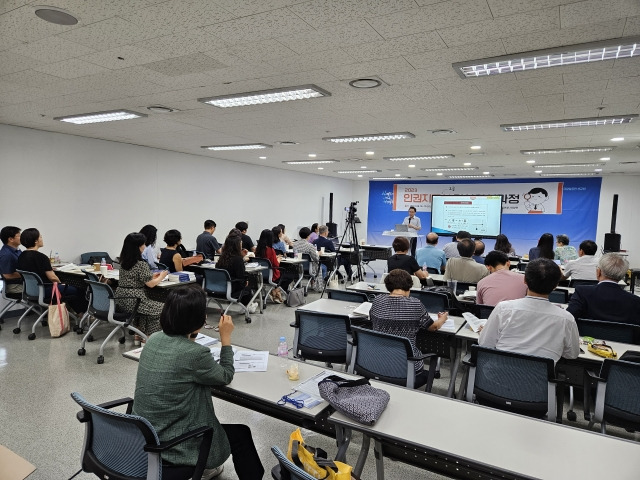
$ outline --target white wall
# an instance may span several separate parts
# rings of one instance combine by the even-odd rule
[[[21,228],[36,227],[41,231],[45,245],[42,252],[58,251],[63,260],[77,260],[81,252],[106,250],[113,258],[119,254],[124,236],[150,222],[158,228],[159,246],[165,246],[161,240],[165,231],[172,228],[180,230],[186,247],[195,246],[195,237],[202,232],[204,220],[210,218],[217,222],[216,236],[221,242],[236,222],[243,220],[249,223],[249,235],[256,241],[262,229],[284,222],[290,237],[297,236],[296,227],[328,220],[328,194],[333,191],[336,210],[343,210],[353,199],[353,181],[232,162],[150,148],[4,125],[0,125],[0,226],[15,225]],[[341,234],[344,228],[344,214],[333,217]]]
[[[640,176],[612,176],[603,178],[600,199],[600,204],[597,228],[597,236],[596,243],[600,246],[604,246],[604,234],[610,232],[613,195],[619,194],[616,226],[616,233],[621,233],[621,250],[627,250],[629,255],[628,259],[631,267],[636,268],[640,267],[640,211],[635,209],[640,208]]]

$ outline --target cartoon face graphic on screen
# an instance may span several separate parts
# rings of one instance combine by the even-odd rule
[[[545,209],[543,203],[548,200],[548,192],[543,188],[536,187],[532,189],[527,193],[526,192],[523,196],[525,200],[525,207],[528,211],[528,213],[536,214],[545,212]]]

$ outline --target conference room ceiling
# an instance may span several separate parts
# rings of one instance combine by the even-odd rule
[[[623,125],[512,132],[502,131],[501,124],[640,113],[640,61],[638,57],[462,80],[451,63],[581,43],[640,35],[640,0],[329,0],[307,1],[283,0],[0,0],[0,123],[194,154],[213,165],[220,159],[350,179],[403,176],[415,179],[446,179],[422,168],[460,167],[467,163],[498,178],[537,177],[535,163],[603,163],[601,175],[640,174],[640,120]],[[307,84],[314,84],[331,93],[329,97],[233,108],[219,108],[196,101],[200,98]],[[60,122],[53,117],[126,108],[149,116],[141,119],[83,125]],[[322,139],[326,137],[410,131],[416,137],[402,140],[337,144]],[[37,18],[34,6],[45,3],[78,17],[77,25],[56,25]],[[527,156],[521,150],[615,145],[612,152]],[[207,151],[201,146],[258,143],[274,146],[265,150]],[[431,155],[452,154],[455,158],[393,162],[382,157]],[[375,76],[383,82],[379,88],[355,89],[348,81]],[[317,160],[336,159],[339,163],[289,166],[283,161],[310,160],[309,153]],[[555,172],[594,172],[592,166],[549,169]],[[160,105],[175,110],[170,113],[155,113],[146,107]],[[339,174],[337,170],[363,170],[379,172]],[[612,137],[625,137],[623,142],[611,143]]]

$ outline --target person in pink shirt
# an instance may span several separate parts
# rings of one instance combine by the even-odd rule
[[[479,281],[477,287],[477,296],[476,303],[478,304],[494,306],[504,300],[513,300],[525,297],[527,292],[527,287],[524,281],[524,275],[510,270],[510,263],[508,257],[505,253],[493,250],[485,258],[485,265],[490,272],[488,276]]]

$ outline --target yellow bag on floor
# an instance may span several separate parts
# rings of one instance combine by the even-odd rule
[[[336,480],[352,480],[352,467],[344,463],[327,459],[327,453],[323,450],[319,448],[315,448],[305,445],[299,427],[290,436],[287,457],[297,466],[317,479]]]

